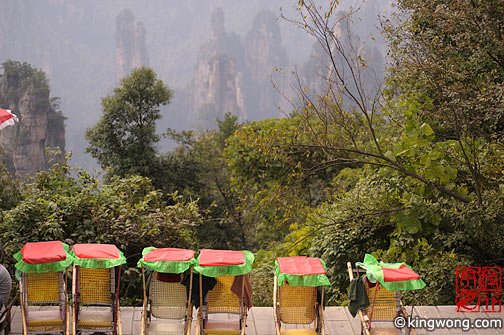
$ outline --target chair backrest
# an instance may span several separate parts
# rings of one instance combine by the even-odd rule
[[[208,292],[208,313],[229,313],[240,314],[240,298],[234,293],[231,290],[235,277],[227,275],[215,278],[217,282],[213,289]]]
[[[23,275],[25,288],[27,304],[50,304],[59,303],[64,300],[64,281],[62,272],[48,272],[44,273],[31,273]]]
[[[371,316],[371,321],[393,321],[397,314],[398,310],[400,307],[400,293],[398,292],[386,290],[383,286],[377,284],[373,287],[369,287],[369,282],[365,279],[365,284],[366,292],[369,298],[370,304],[365,311],[368,316]],[[372,316],[371,313],[371,308],[373,307]],[[373,304],[373,299],[374,301],[374,307]]]
[[[114,269],[90,269],[79,267],[79,281],[78,285],[79,295],[79,302],[85,304],[112,305],[112,296],[114,292],[114,283],[115,273]]]
[[[317,287],[295,286],[291,286],[285,283],[279,287],[279,317],[282,322],[286,324],[310,324],[315,320],[316,316],[317,292]]]
[[[23,296],[22,301],[27,318],[30,313],[29,312],[28,306],[33,305],[59,305],[60,309],[61,317],[64,318],[63,304],[65,303],[65,291],[66,289],[64,281],[64,276],[62,271],[58,272],[32,273],[22,274]]]
[[[187,304],[187,292],[186,287],[179,282],[166,282],[162,281],[157,278],[157,272],[153,272],[151,277],[149,289],[149,296],[151,304],[151,311],[153,316],[157,318],[174,319],[182,319],[186,316]]]

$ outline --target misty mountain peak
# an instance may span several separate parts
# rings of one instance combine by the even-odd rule
[[[226,34],[225,27],[225,20],[224,13],[223,9],[219,7],[215,9],[212,13],[211,20],[211,25],[210,38],[212,41],[216,41],[220,40],[224,38]]]
[[[130,9],[124,9],[116,18],[116,31],[115,35],[116,43],[116,67],[117,77],[120,79],[129,74],[134,69],[143,66],[148,66],[148,54],[145,39],[146,41],[146,32],[142,22],[135,22],[135,17]]]

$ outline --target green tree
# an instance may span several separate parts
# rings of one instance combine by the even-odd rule
[[[502,31],[504,27],[504,2],[496,0],[452,1],[440,0],[398,0],[397,4],[398,12],[395,16],[396,20],[383,22],[395,64],[392,68],[391,82],[396,91],[408,94],[415,93],[421,100],[432,99],[432,108],[425,111],[425,116],[433,121],[437,131],[437,136],[445,138],[459,138],[468,134],[493,140],[504,141],[504,89],[502,85],[504,78],[504,45],[502,41]]]
[[[156,189],[148,178],[136,175],[125,178],[112,176],[107,184],[103,184],[95,177],[84,170],[62,163],[53,165],[51,169],[38,173],[33,183],[27,184],[21,189],[21,198],[16,204],[0,203],[0,243],[6,255],[11,255],[20,250],[24,243],[31,241],[41,241],[60,240],[71,245],[77,243],[113,243],[123,251],[127,259],[123,297],[129,299],[141,299],[141,278],[136,267],[137,262],[144,247],[153,246],[161,247],[174,246],[193,249],[196,245],[195,230],[202,220],[201,212],[196,201],[186,201],[176,194],[167,195]],[[6,259],[9,269],[13,272],[14,259],[10,257]],[[9,191],[12,198],[17,195],[15,191]],[[6,180],[1,176],[4,172],[0,170],[0,180]],[[4,196],[0,191],[0,201]],[[168,196],[170,201],[165,201]]]
[[[309,140],[306,130],[302,128],[301,118],[295,116],[282,119],[271,119],[244,124],[228,139],[225,154],[230,173],[231,184],[237,195],[236,208],[242,215],[248,226],[254,227],[256,244],[261,248],[268,248],[282,240],[291,230],[298,230],[312,208],[324,201],[326,196],[325,188],[334,176],[337,169],[330,167],[326,169],[323,163],[328,157],[322,153],[313,153],[305,146]]]
[[[496,150],[494,143],[498,143],[497,150],[502,150],[504,141],[504,47],[502,41],[502,32],[504,28],[504,2],[497,0],[456,1],[432,0],[399,0],[398,4],[399,14],[395,23],[386,22],[385,27],[390,43],[394,66],[390,82],[391,91],[400,93],[404,98],[415,99],[422,103],[427,102],[428,108],[423,108],[420,112],[423,119],[431,125],[436,134],[437,139],[455,140],[459,149],[457,153],[464,163],[459,172],[460,176],[469,175],[470,190],[475,192],[477,205],[482,206],[484,201],[484,191],[489,187],[495,187],[496,181],[492,174],[486,175],[481,163],[487,152]],[[498,219],[504,223],[504,217]]]
[[[8,172],[0,161],[0,183],[3,187],[0,187],[0,221],[2,217],[2,210],[8,210],[11,208],[16,206],[18,202],[22,199],[20,183],[15,179],[13,175]],[[0,149],[0,155],[3,155],[1,147]]]
[[[326,80],[327,87],[314,98],[300,85],[299,92],[302,104],[296,112],[303,121],[301,125],[308,133],[311,139],[304,146],[315,152],[328,153],[330,160],[321,163],[333,166],[351,163],[358,165],[367,164],[379,168],[394,170],[402,177],[404,182],[416,186],[406,188],[402,197],[407,204],[414,195],[436,202],[448,199],[455,205],[477,208],[483,215],[488,215],[502,224],[504,216],[487,202],[494,202],[488,196],[497,190],[501,178],[491,174],[493,164],[489,158],[496,159],[495,153],[499,156],[503,149],[501,144],[488,142],[491,137],[470,130],[471,113],[459,114],[449,119],[451,129],[459,129],[455,138],[440,137],[431,126],[437,122],[431,117],[441,104],[455,111],[460,111],[466,101],[448,99],[456,94],[459,80],[450,66],[445,75],[451,75],[443,89],[447,90],[446,97],[438,96],[434,99],[425,93],[407,85],[391,87],[387,95],[373,96],[364,84],[362,74],[367,67],[364,56],[359,53],[360,48],[347,48],[342,41],[350,32],[335,34],[334,26],[342,24],[342,19],[333,16],[338,2],[332,2],[326,13],[311,1],[301,1],[298,8],[302,18],[296,23],[315,37],[323,48],[327,57],[330,71]],[[406,31],[417,40],[398,39],[405,44],[419,41],[419,48],[406,49],[401,59],[415,62],[415,51],[428,42],[434,32],[429,28],[433,23],[427,12],[444,13],[454,20],[448,26],[435,32],[442,32],[445,40],[459,41],[461,29],[452,27],[457,25],[458,2],[448,5],[436,0],[429,1],[430,6],[424,6],[422,1],[400,1],[406,11]],[[479,73],[466,72],[468,82],[464,90],[468,101],[479,101],[486,95],[476,89],[468,90],[481,75],[499,78],[502,68],[493,60],[494,67],[482,67]],[[420,52],[426,59],[424,65],[416,66],[416,71],[432,71],[431,83],[438,70],[435,65],[444,63],[444,57],[455,64],[456,60],[449,57],[456,52],[440,52],[435,60],[424,55],[434,51],[430,49]],[[488,6],[476,3],[476,8],[488,17],[480,23],[487,24],[489,30],[495,21]],[[498,121],[499,109],[492,108],[490,103],[487,115],[494,115]],[[408,224],[412,233],[421,229],[419,222]],[[465,29],[464,34],[472,37],[479,36],[474,29]],[[482,50],[490,51],[495,41],[493,36]],[[407,71],[411,63],[400,63],[397,69]],[[441,17],[434,22],[442,28],[446,21]],[[498,102],[502,94],[496,93],[489,102]],[[487,129],[498,138],[497,126]],[[388,31],[400,34],[402,25]],[[409,79],[418,82],[413,74]],[[314,126],[314,119],[322,126]],[[489,60],[496,57],[490,52]],[[462,52],[458,60],[467,54]],[[436,41],[428,45],[435,47]],[[466,124],[462,129],[458,123]],[[489,94],[496,90],[490,89]],[[471,55],[470,60],[475,61]]]
[[[335,15],[338,2],[332,2],[326,12],[312,1],[299,1],[300,20],[295,23],[315,37],[325,54],[328,71],[324,88],[311,93],[297,77],[300,103],[287,122],[298,119],[289,145],[276,141],[275,137],[264,131],[250,131],[245,141],[239,141],[230,168],[239,171],[246,181],[257,186],[269,177],[276,181],[284,180],[290,188],[295,179],[283,178],[283,164],[288,163],[292,154],[302,153],[304,158],[299,165],[291,165],[299,176],[309,176],[324,169],[345,167],[326,190],[330,193],[322,204],[311,204],[304,221],[295,226],[286,237],[283,245],[287,251],[324,257],[336,286],[331,292],[331,302],[342,301],[347,284],[343,260],[361,260],[364,252],[373,252],[386,261],[404,261],[414,266],[426,279],[452,275],[456,264],[481,264],[502,266],[502,260],[504,228],[504,175],[502,171],[504,152],[500,135],[502,102],[501,30],[502,6],[496,1],[455,2],[403,0],[398,2],[405,15],[403,25],[387,27],[392,38],[394,57],[386,89],[375,95],[365,84],[367,65],[360,45],[344,43],[352,34],[343,23],[354,14],[350,13],[343,19]],[[454,296],[439,293],[453,290],[448,284],[431,280],[420,300],[426,303],[453,303]],[[459,15],[468,22],[457,23]],[[268,163],[276,167],[269,170]]]
[[[172,96],[172,92],[156,75],[152,69],[143,67],[133,70],[129,76],[122,79],[120,87],[116,88],[113,95],[109,95],[102,99],[103,114],[97,125],[86,130],[86,138],[90,144],[86,150],[104,166],[109,166],[113,168],[113,174],[120,176],[125,176],[137,174],[151,178],[157,187],[160,175],[158,151],[156,145],[160,139],[156,132],[156,121],[161,118],[159,106],[168,104]]]
[[[254,240],[249,232],[250,228],[245,222],[238,206],[238,194],[235,188],[231,183],[230,173],[224,153],[227,143],[227,139],[231,137],[238,128],[237,117],[227,113],[222,120],[217,119],[218,129],[196,133],[192,131],[175,132],[171,129],[167,135],[180,144],[176,149],[163,156],[163,169],[168,171],[165,185],[169,191],[178,190],[180,194],[190,198],[198,198],[200,207],[206,211],[204,223],[198,227],[198,238],[201,246],[206,247],[231,249],[242,248],[253,248]]]

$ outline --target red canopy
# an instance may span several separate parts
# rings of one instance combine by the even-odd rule
[[[205,249],[200,250],[199,263],[200,266],[220,266],[239,265],[245,263],[245,254],[241,251],[219,250]]]
[[[300,275],[307,275],[326,274],[326,271],[323,266],[319,258],[315,258],[303,256],[296,256],[292,257],[281,257],[277,258],[278,263],[281,273],[287,274]]]
[[[119,259],[120,255],[119,251],[115,245],[109,244],[77,244],[72,247],[75,256],[80,258],[93,259]]]
[[[10,110],[2,109],[0,107],[0,129],[10,125],[14,125],[14,123],[18,121],[17,117],[13,114],[12,114]]]
[[[384,281],[387,282],[403,281],[414,280],[420,279],[420,276],[412,270],[412,269],[405,265],[401,265],[401,267],[396,269],[392,268],[390,268],[382,267],[384,277]]]
[[[154,249],[150,251],[145,255],[143,259],[145,262],[168,261],[177,261],[179,262],[184,261],[188,261],[193,258],[195,252],[192,250],[173,248],[160,248],[158,249]]]
[[[49,242],[36,242],[26,243],[21,250],[23,263],[32,264],[43,264],[55,262],[62,261],[66,259],[66,254],[65,250],[61,241],[51,241]]]

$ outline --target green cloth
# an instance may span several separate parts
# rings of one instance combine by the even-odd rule
[[[157,272],[164,273],[168,273],[179,274],[184,272],[189,269],[192,265],[196,264],[196,260],[193,258],[188,261],[164,261],[148,262],[144,261],[144,256],[154,249],[158,249],[155,247],[148,247],[143,249],[142,258],[138,261],[137,266],[140,267],[142,266],[147,267]]]
[[[277,282],[278,286],[282,286],[286,280],[290,286],[305,286],[310,287],[327,286],[331,285],[329,280],[326,274],[304,275],[285,274],[280,272],[280,268],[277,260],[275,260],[275,270],[277,278]],[[326,268],[326,264],[321,258],[320,260],[325,270]]]
[[[390,291],[400,291],[421,289],[426,286],[425,282],[420,278],[420,279],[404,281],[385,282],[382,268],[388,268],[397,269],[404,265],[409,266],[407,267],[412,268],[410,266],[404,263],[384,263],[382,264],[377,261],[376,258],[369,254],[365,254],[364,262],[357,262],[356,265],[362,267],[366,269],[366,275],[370,282],[375,283],[377,281],[386,289]]]
[[[358,311],[365,308],[370,304],[365,288],[363,281],[359,278],[354,278],[350,284],[348,295],[350,301],[348,309],[353,317],[355,317]]]
[[[73,258],[73,265],[82,267],[83,268],[94,269],[98,269],[111,268],[122,265],[126,263],[126,259],[122,251],[118,250],[119,252],[119,258],[113,259],[109,259],[87,258],[80,258],[74,254],[73,249],[70,252]]]
[[[30,264],[26,263],[22,260],[23,256],[22,251],[17,252],[13,257],[18,261],[15,265],[15,268],[19,271],[23,273],[36,273],[55,272],[64,270],[73,263],[73,258],[71,254],[69,254],[69,247],[66,243],[62,243],[65,250],[66,256],[65,260],[55,262],[40,264]]]
[[[243,250],[245,256],[245,260],[244,264],[225,266],[202,266],[198,265],[193,268],[195,273],[200,273],[205,276],[212,277],[220,277],[226,275],[234,276],[238,276],[246,274],[250,272],[255,258],[252,252],[245,250]],[[198,258],[198,263],[199,265],[199,256]]]

